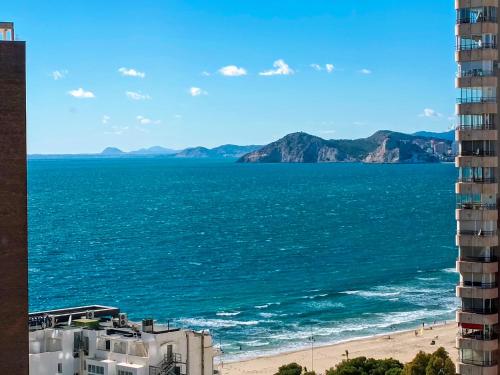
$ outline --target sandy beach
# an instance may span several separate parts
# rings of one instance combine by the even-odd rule
[[[438,325],[427,328],[416,336],[414,330],[404,332],[349,341],[328,346],[314,348],[312,358],[311,349],[258,358],[239,362],[221,364],[218,368],[222,375],[273,375],[281,365],[295,362],[309,369],[313,368],[319,375],[345,358],[345,351],[348,350],[350,358],[361,356],[371,357],[379,359],[392,357],[403,362],[409,362],[418,351],[432,352],[440,346],[444,347],[450,354],[452,358],[456,360],[455,340],[457,331],[456,323],[450,322],[444,325]],[[436,345],[430,345],[434,339]],[[314,366],[311,365],[314,359]]]

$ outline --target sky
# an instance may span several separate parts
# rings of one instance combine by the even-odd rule
[[[192,146],[214,147],[223,144],[266,144],[291,132],[304,131],[328,139],[365,137],[381,129],[409,132],[449,130],[452,125],[455,99],[454,26],[455,10],[449,1],[422,0],[417,2],[394,0],[250,0],[105,0],[18,0],[2,3],[2,21],[15,21],[17,38],[27,42],[28,153],[95,153],[111,145],[127,151],[156,145],[176,149]]]

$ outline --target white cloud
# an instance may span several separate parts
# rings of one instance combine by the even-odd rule
[[[247,72],[245,68],[239,67],[235,65],[228,65],[218,70],[219,74],[226,76],[243,76],[247,75]]]
[[[203,71],[201,74],[201,75],[206,77],[211,76],[211,73],[207,71]]]
[[[361,74],[368,75],[372,74],[372,71],[370,69],[364,68],[359,71]]]
[[[191,87],[189,90],[190,95],[194,97],[202,95],[208,95],[208,93],[200,88],[198,87]]]
[[[68,76],[68,71],[66,70],[56,70],[51,73],[53,80],[60,80],[66,78],[67,74]]]
[[[322,69],[322,67],[318,64],[310,64],[310,67],[317,71],[321,71]]]
[[[93,92],[84,90],[83,88],[79,88],[79,89],[72,90],[68,92],[68,94],[76,98],[83,99],[88,99],[95,98],[95,96]]]
[[[326,64],[325,66],[326,70],[328,73],[332,73],[334,70],[334,65],[332,64]]]
[[[135,77],[140,78],[145,78],[146,74],[143,72],[141,72],[131,68],[127,68],[123,67],[117,70],[123,76]]]
[[[155,124],[159,124],[162,122],[159,120],[152,120],[149,118],[139,115],[140,116],[136,116],[137,121],[138,120],[141,125]]]
[[[438,112],[433,109],[429,108],[425,108],[421,114],[418,116],[422,117],[426,117],[431,118],[440,117],[444,116],[442,114]]]
[[[174,117],[174,118],[179,119],[183,118],[181,117],[183,116],[179,114],[175,114]]]
[[[141,100],[150,100],[151,98],[149,95],[140,93],[141,92],[126,91],[125,94],[129,99],[138,101]]]
[[[111,117],[107,115],[103,115],[101,122],[105,125],[108,124],[111,119]]]
[[[275,69],[262,72],[259,73],[259,75],[264,76],[285,75],[291,75],[295,73],[293,69],[282,59],[281,59],[274,61],[273,66]]]

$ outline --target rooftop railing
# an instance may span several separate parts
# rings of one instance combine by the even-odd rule
[[[496,151],[492,150],[474,150],[476,151],[468,150],[461,150],[459,154],[459,156],[472,156],[481,157],[496,156]]]
[[[495,282],[486,283],[480,282],[464,281],[460,283],[459,282],[459,286],[464,287],[473,287],[481,289],[491,289],[496,287],[499,285]]]
[[[486,203],[466,202],[457,202],[457,207],[458,209],[471,210],[495,210],[497,209],[497,205],[493,203]]]
[[[458,124],[456,129],[459,130],[495,130],[496,128],[495,124],[489,124],[485,123],[483,124],[476,124],[472,125],[468,124]]]
[[[497,233],[497,231],[496,230],[492,231],[478,230],[468,230],[460,229],[456,232],[460,235],[468,235],[482,237],[491,237],[496,235]]]
[[[488,184],[494,183],[496,182],[496,178],[492,177],[491,178],[485,177],[459,177],[458,180],[458,182],[463,183],[469,183]]]
[[[494,340],[498,338],[498,335],[492,332],[490,333],[486,333],[482,331],[475,331],[473,332],[459,332],[459,336],[463,338],[484,341],[489,341]]]
[[[497,17],[495,16],[489,16],[483,17],[485,16],[481,17],[468,17],[462,18],[464,17],[458,17],[456,21],[457,24],[471,24],[480,23],[493,22],[497,22]]]
[[[466,307],[462,307],[462,308],[457,311],[459,311],[467,313],[471,313],[485,315],[489,315],[496,314],[498,313],[498,309],[493,307],[489,308],[482,308]]]
[[[495,103],[497,99],[496,97],[486,96],[482,96],[480,97],[473,97],[457,98],[457,103],[460,104],[465,104],[484,103]]]
[[[492,70],[474,69],[470,69],[472,70],[463,70],[457,73],[458,78],[477,77],[486,77],[495,76],[495,72]]]
[[[467,364],[479,366],[488,367],[496,366],[497,365],[497,361],[492,359],[493,360],[480,360],[468,359],[460,358],[460,362]]]
[[[484,42],[475,44],[457,45],[455,50],[460,51],[467,51],[483,49],[496,49],[497,47],[497,43],[487,42]]]

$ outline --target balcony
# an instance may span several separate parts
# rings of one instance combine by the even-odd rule
[[[480,103],[479,99],[474,102],[463,102],[462,99],[458,99],[459,103],[456,104],[456,113],[459,115],[466,115],[487,113],[492,114],[497,114],[498,110],[496,102],[491,102],[481,101]]]
[[[497,18],[493,16],[481,19],[474,23],[475,20],[468,18],[458,18],[455,27],[455,34],[458,36],[465,36],[485,34],[498,34],[498,25],[496,21],[492,21]]]
[[[496,334],[486,334],[480,331],[459,334],[456,340],[456,347],[459,349],[468,349],[478,351],[488,352],[492,352],[498,349],[498,338]]]
[[[459,273],[474,273],[481,274],[479,273],[489,274],[498,272],[498,262],[496,258],[482,258],[462,257],[457,260],[456,264],[456,268]]]
[[[498,298],[498,289],[496,283],[492,283],[486,284],[487,283],[476,285],[466,285],[469,283],[460,283],[456,288],[456,296],[460,298],[466,298],[489,299],[494,299]]]
[[[457,374],[464,375],[498,375],[498,366],[496,365],[486,367],[479,365],[469,364],[461,362],[459,362],[457,368]]]
[[[498,86],[498,80],[495,74],[492,72],[480,70],[476,70],[463,72],[456,77],[455,84],[456,88],[477,87],[494,87]]]
[[[497,365],[497,361],[492,359],[493,360],[478,360],[461,358],[460,361],[462,363],[470,365],[486,367],[496,366]]]
[[[498,131],[489,129],[467,129],[457,129],[455,136],[457,141],[474,141],[489,140],[493,141],[497,140],[498,136]],[[491,105],[489,104],[478,104],[479,106],[484,105]],[[496,103],[492,106],[497,107]],[[461,107],[465,105],[459,105]]]
[[[456,236],[456,246],[479,247],[493,247],[498,246],[498,237],[496,231],[481,231],[463,230],[459,230]]]
[[[455,163],[456,167],[483,168],[498,168],[498,157],[491,155],[483,155],[475,153],[471,153],[474,155],[463,155],[469,152],[461,152],[460,155],[455,158]],[[488,152],[491,154],[495,154],[495,152]]]

